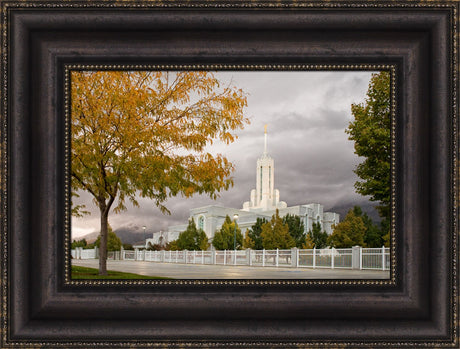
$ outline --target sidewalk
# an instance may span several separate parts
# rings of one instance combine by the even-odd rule
[[[359,270],[343,269],[325,269],[319,268],[315,269],[305,268],[259,267],[239,266],[206,265],[165,263],[140,261],[108,260],[107,265],[108,270],[113,270],[151,276],[155,276],[168,277],[176,279],[369,279],[390,279],[390,271]],[[82,260],[74,259],[70,262],[74,265],[97,268],[99,261],[95,259]]]

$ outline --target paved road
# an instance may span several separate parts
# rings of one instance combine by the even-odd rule
[[[107,263],[108,270],[120,271],[150,276],[157,276],[168,277],[176,279],[389,279],[390,275],[388,271],[357,270],[337,269],[323,269],[268,267],[229,266],[215,265],[200,265],[182,264],[136,261],[115,261],[109,260]],[[74,265],[98,268],[98,260],[94,259],[87,260],[72,260],[72,264]]]

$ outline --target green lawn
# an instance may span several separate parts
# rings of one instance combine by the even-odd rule
[[[135,279],[172,279],[167,277],[147,276],[130,273],[126,273],[117,271],[108,271],[108,276],[102,276],[98,275],[98,269],[78,266],[71,266],[71,279],[114,279],[118,280]]]

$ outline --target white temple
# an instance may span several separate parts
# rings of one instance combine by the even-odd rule
[[[339,214],[332,212],[323,212],[323,205],[316,203],[311,203],[288,207],[286,202],[280,200],[280,195],[279,190],[274,189],[274,159],[268,155],[267,148],[267,125],[265,125],[264,140],[264,151],[261,157],[257,160],[256,179],[256,189],[251,190],[250,197],[250,201],[243,203],[243,209],[229,208],[218,205],[212,205],[190,209],[190,219],[193,218],[198,228],[204,230],[211,242],[216,231],[220,229],[227,215],[233,220],[234,214],[238,215],[237,223],[243,234],[255,224],[257,217],[264,218],[269,221],[278,209],[281,217],[285,216],[286,214],[297,215],[303,220],[306,232],[312,229],[312,224],[320,222],[323,230],[330,234],[332,233],[332,225],[339,223]],[[180,233],[186,229],[188,224],[169,226],[167,233],[163,232],[154,233],[152,239],[147,239],[146,244],[150,242],[153,244],[171,241],[177,239]]]

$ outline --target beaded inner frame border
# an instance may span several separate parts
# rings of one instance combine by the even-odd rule
[[[291,64],[255,65],[213,64],[177,65],[121,65],[73,64],[67,64],[65,68],[64,88],[65,108],[65,183],[65,238],[64,242],[65,256],[65,285],[101,286],[112,285],[207,285],[314,285],[396,285],[396,264],[397,258],[395,254],[396,242],[395,222],[396,218],[395,188],[396,184],[396,148],[395,144],[396,116],[396,65],[362,64],[339,65]],[[70,158],[71,148],[71,100],[70,96],[71,82],[70,75],[73,70],[79,71],[116,70],[174,71],[194,70],[217,71],[233,70],[242,71],[390,71],[390,85],[391,104],[390,108],[391,128],[390,132],[391,136],[391,162],[390,166],[391,194],[390,210],[391,214],[390,237],[390,278],[383,280],[326,280],[322,281],[316,280],[288,280],[284,279],[276,280],[233,280],[225,279],[225,281],[196,279],[197,280],[118,280],[114,281],[108,280],[71,280],[70,273],[71,260],[70,253],[71,231],[71,199],[70,170],[71,162]]]

